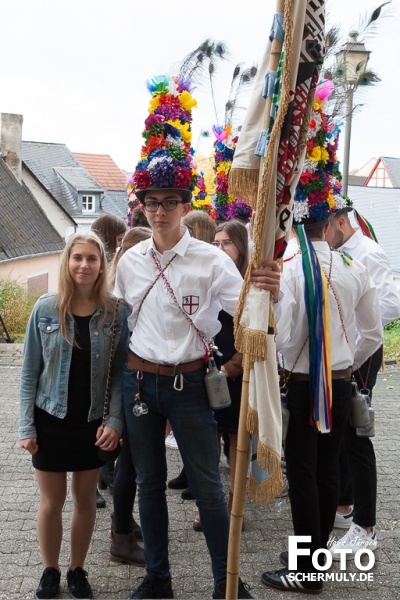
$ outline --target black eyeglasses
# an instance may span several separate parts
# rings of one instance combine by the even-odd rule
[[[148,201],[144,202],[144,206],[146,211],[149,212],[155,212],[158,210],[159,206],[162,206],[164,210],[168,212],[176,209],[178,204],[182,204],[183,202],[182,201],[174,200],[165,200],[160,202],[154,201]]]
[[[223,240],[220,242],[221,241],[216,241],[212,242],[213,245],[217,247],[228,248],[233,244],[233,241],[231,240]]]

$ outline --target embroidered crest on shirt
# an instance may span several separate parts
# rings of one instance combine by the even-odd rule
[[[190,295],[188,296],[183,296],[182,301],[182,306],[184,310],[188,315],[192,315],[196,313],[199,307],[199,296]]]

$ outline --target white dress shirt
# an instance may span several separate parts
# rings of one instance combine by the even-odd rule
[[[346,341],[337,303],[331,288],[329,290],[331,353],[331,370],[341,370],[353,366],[357,368],[381,346],[383,333],[380,318],[379,304],[375,286],[368,275],[366,268],[355,259],[350,267],[346,264],[338,251],[332,251],[332,267],[330,280],[335,291],[343,318],[344,326],[349,342]],[[275,306],[275,314],[277,322],[277,349],[283,356],[285,369],[296,372],[309,373],[308,325],[304,295],[305,279],[302,266],[302,256],[298,255],[285,264],[281,279],[282,298]],[[327,242],[317,241],[312,243],[325,272],[329,276],[331,253]],[[356,342],[356,329],[362,334]]]
[[[141,357],[152,362],[168,364],[177,364],[198,359],[204,355],[205,350],[200,338],[183,313],[176,305],[160,277],[144,301],[138,317],[138,311],[143,298],[159,273],[150,252],[153,248],[162,268],[168,263],[175,254],[177,255],[165,271],[165,275],[171,286],[178,301],[208,341],[222,328],[217,316],[222,308],[233,316],[243,281],[233,261],[221,250],[190,236],[186,227],[184,234],[175,247],[161,254],[157,251],[151,238],[146,248],[140,243],[126,252],[118,264],[114,294],[126,301],[131,312],[127,322],[131,331],[130,350]]]
[[[349,253],[352,257],[357,259],[366,267],[369,274],[377,289],[380,307],[381,317],[383,326],[400,317],[400,297],[394,282],[389,261],[386,255],[380,246],[373,240],[363,234],[361,229],[357,228],[355,232],[339,249]]]

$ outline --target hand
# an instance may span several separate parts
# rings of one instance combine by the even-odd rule
[[[102,426],[98,428],[96,436],[96,441],[95,445],[102,449],[102,450],[109,451],[113,450],[117,445],[118,441],[120,437],[120,433],[112,428],[108,426],[104,427],[104,430]]]
[[[262,268],[260,269],[253,270],[250,278],[255,287],[270,291],[272,297],[275,303],[278,301],[280,285],[280,279],[281,275],[280,268],[277,262],[273,260],[266,260],[262,262]]]
[[[38,452],[39,448],[37,442],[37,438],[26,438],[28,439],[23,439],[19,441],[19,444],[21,448],[25,449],[32,455],[36,454]]]

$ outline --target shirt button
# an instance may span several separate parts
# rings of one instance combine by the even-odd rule
[[[100,355],[98,354],[96,354],[96,359],[98,359]]]
[[[47,326],[47,331],[50,331],[51,330],[51,326]]]
[[[94,333],[95,336],[98,336],[99,334],[96,330]]]

